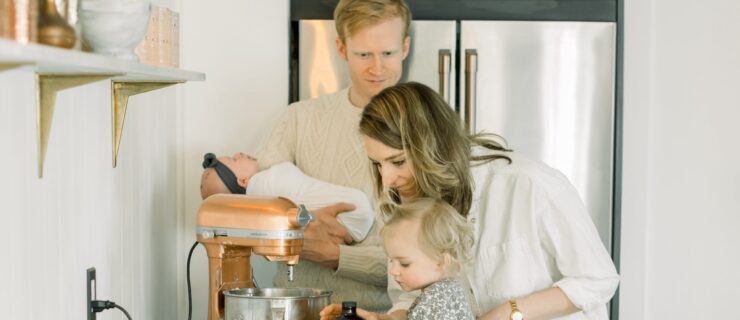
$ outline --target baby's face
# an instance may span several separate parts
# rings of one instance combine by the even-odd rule
[[[419,236],[421,227],[419,220],[406,220],[390,227],[385,233],[383,237],[383,245],[389,260],[388,272],[400,286],[405,291],[411,291],[425,288],[429,285],[443,278],[445,270],[444,262],[434,259],[430,257],[420,249]]]
[[[230,156],[224,156],[218,157],[218,160],[229,168],[235,174],[237,181],[242,187],[246,187],[249,179],[259,171],[259,166],[256,158],[240,152]]]

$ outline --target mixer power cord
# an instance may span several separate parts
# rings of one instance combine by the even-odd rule
[[[193,252],[199,243],[199,242],[196,241],[191,248],[189,252],[187,260],[186,273],[187,284],[188,300],[188,320],[191,320],[192,312],[192,299],[191,292],[190,271],[190,263]]]
[[[116,308],[123,312],[126,317],[130,320],[132,319],[128,312],[122,307],[118,305],[114,302],[105,300],[93,300],[92,302],[91,300],[92,306],[92,308],[95,313],[98,313],[105,310],[113,308]]]

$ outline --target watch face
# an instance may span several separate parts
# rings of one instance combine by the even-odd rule
[[[514,311],[511,315],[511,320],[523,320],[523,316],[521,312],[518,311]]]

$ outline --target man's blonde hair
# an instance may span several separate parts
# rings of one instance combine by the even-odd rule
[[[461,215],[451,206],[442,199],[421,198],[416,200],[393,207],[389,215],[384,216],[385,224],[380,233],[384,240],[386,234],[402,221],[417,221],[419,225],[418,243],[422,252],[434,260],[443,261],[447,254],[450,258],[450,264],[446,271],[448,277],[460,270],[470,258],[470,251],[474,243],[472,231],[465,218]]]
[[[340,0],[334,11],[334,17],[336,30],[342,42],[345,43],[347,37],[362,28],[378,24],[391,18],[400,17],[404,24],[404,38],[408,37],[411,18],[411,13],[407,5],[404,0]]]

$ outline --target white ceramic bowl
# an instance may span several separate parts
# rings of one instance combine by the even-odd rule
[[[79,20],[82,26],[82,41],[96,53],[114,56],[120,59],[138,61],[138,57],[134,53],[135,48],[142,40],[148,27],[150,12],[150,0],[81,0]]]

